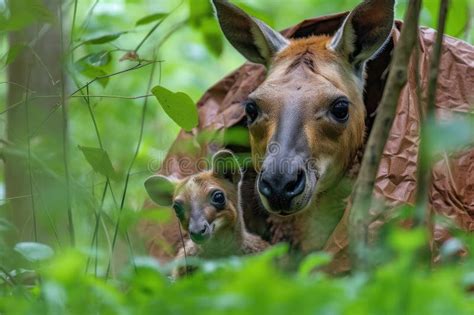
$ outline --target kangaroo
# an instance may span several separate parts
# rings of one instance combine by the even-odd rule
[[[261,252],[270,245],[257,236],[248,232],[245,226],[241,210],[239,205],[238,188],[241,177],[241,171],[235,156],[229,151],[223,150],[216,153],[212,159],[212,166],[210,170],[201,172],[179,181],[172,178],[159,175],[152,176],[146,180],[145,187],[152,200],[159,205],[173,207],[183,229],[190,238],[185,243],[184,248],[180,249],[175,259],[183,259],[187,256],[193,256],[210,259],[220,258],[235,255],[243,255]],[[173,276],[177,277],[183,274],[182,269],[173,270]]]
[[[251,199],[256,199],[269,215],[275,241],[275,233],[289,234],[280,237],[287,240],[304,253],[322,249],[342,217],[345,197],[349,195],[351,189],[344,189],[344,178],[364,144],[366,112],[363,99],[366,62],[380,50],[389,39],[394,21],[394,0],[365,0],[349,13],[335,34],[317,35],[299,39],[288,39],[226,0],[212,0],[223,33],[232,45],[249,61],[265,65],[268,70],[266,79],[248,98],[243,104],[247,117],[253,164],[257,175],[255,181],[251,183],[253,194],[243,194],[245,204],[256,204]],[[335,205],[335,193],[339,202]],[[341,196],[343,189],[347,192]]]

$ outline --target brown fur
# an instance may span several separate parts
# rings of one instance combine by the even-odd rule
[[[260,252],[267,248],[270,245],[259,237],[248,232],[244,223],[242,213],[238,206],[238,197],[237,186],[229,181],[215,176],[212,171],[206,171],[187,178],[177,186],[174,200],[182,203],[186,209],[185,217],[181,221],[182,228],[186,233],[189,220],[189,209],[191,202],[196,202],[210,224],[221,221],[210,239],[203,244],[197,244],[189,239],[185,242],[185,249],[181,248],[175,258],[181,260],[187,257],[195,256],[203,258],[213,259],[235,255],[242,255]],[[217,188],[225,192],[226,198],[226,205],[224,209],[217,211],[208,201],[208,195]],[[186,270],[182,268],[179,268],[173,272],[173,276],[181,276]]]
[[[353,161],[356,154],[363,144],[365,125],[365,110],[360,79],[354,75],[350,64],[336,53],[326,49],[331,37],[325,36],[314,36],[308,38],[293,40],[288,47],[275,56],[267,79],[250,97],[256,100],[265,117],[249,127],[253,158],[257,172],[260,168],[260,163],[274,132],[284,104],[287,104],[289,99],[298,99],[298,106],[304,110],[303,123],[313,159],[318,159],[322,156],[330,156],[333,160],[331,166],[322,182],[318,183],[319,188],[308,209],[289,218],[283,218],[273,215],[267,220],[270,224],[272,244],[278,241],[288,241],[305,253],[322,248],[342,216],[344,205],[328,210],[325,205],[334,197],[328,190],[338,189],[333,187],[339,181],[340,177]],[[343,126],[323,118],[316,118],[319,112],[324,112],[331,103],[334,96],[343,94],[351,101],[350,118],[347,125]],[[247,200],[247,204],[252,202]]]

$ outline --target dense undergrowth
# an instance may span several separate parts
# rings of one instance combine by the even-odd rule
[[[15,270],[15,275],[3,275],[0,284],[0,314],[230,314],[385,314],[469,315],[474,313],[474,261],[470,257],[461,262],[452,254],[459,249],[454,243],[441,250],[442,262],[431,268],[421,259],[420,248],[425,243],[424,232],[420,230],[405,231],[396,229],[389,233],[388,244],[391,259],[382,264],[371,274],[360,273],[333,278],[313,269],[326,263],[330,258],[325,254],[314,254],[305,259],[295,272],[283,272],[277,265],[278,258],[286,253],[286,245],[277,246],[258,256],[242,258],[233,257],[222,261],[205,261],[199,263],[200,271],[177,281],[172,280],[167,276],[170,266],[161,266],[149,257],[137,257],[124,268],[115,279],[98,278],[84,272],[87,255],[78,251],[69,251],[50,257],[39,249],[35,257],[25,253],[25,263]],[[16,285],[27,281],[30,285]]]

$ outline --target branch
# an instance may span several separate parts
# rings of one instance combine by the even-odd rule
[[[413,49],[417,40],[418,30],[418,22],[421,5],[421,0],[414,0],[409,2],[408,8],[405,16],[404,23],[398,43],[395,47],[389,74],[381,102],[378,107],[377,114],[367,145],[360,171],[352,196],[353,201],[353,205],[350,212],[349,222],[349,232],[351,243],[351,253],[353,257],[354,268],[360,270],[367,270],[371,267],[367,253],[369,249],[368,238],[368,227],[371,221],[370,208],[371,208],[372,194],[376,175],[385,144],[390,132],[400,94],[407,81],[407,73],[408,66]]]
[[[441,0],[440,4],[438,25],[436,41],[431,55],[426,108],[427,115],[424,118],[420,125],[420,132],[421,136],[418,163],[417,188],[416,203],[414,217],[414,224],[417,225],[423,224],[427,222],[427,211],[428,191],[431,175],[430,153],[426,143],[426,136],[423,130],[423,125],[434,115],[438,77],[443,41],[448,9],[449,0]],[[423,110],[423,103],[421,102],[419,107]]]

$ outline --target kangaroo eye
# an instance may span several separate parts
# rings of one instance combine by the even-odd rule
[[[224,208],[226,203],[226,199],[224,194],[222,191],[218,190],[217,190],[213,192],[211,196],[211,204],[218,209],[220,209],[220,210]]]
[[[252,123],[258,118],[259,112],[258,106],[256,104],[253,100],[248,100],[245,104],[245,110],[248,120],[248,124],[250,124]]]
[[[332,106],[331,111],[330,109],[331,114],[336,121],[342,123],[346,122],[348,120],[349,116],[349,103],[348,101],[344,99],[340,99],[335,102]]]
[[[179,202],[174,202],[173,204],[173,208],[179,220],[184,220],[185,214],[185,210],[183,204]]]

